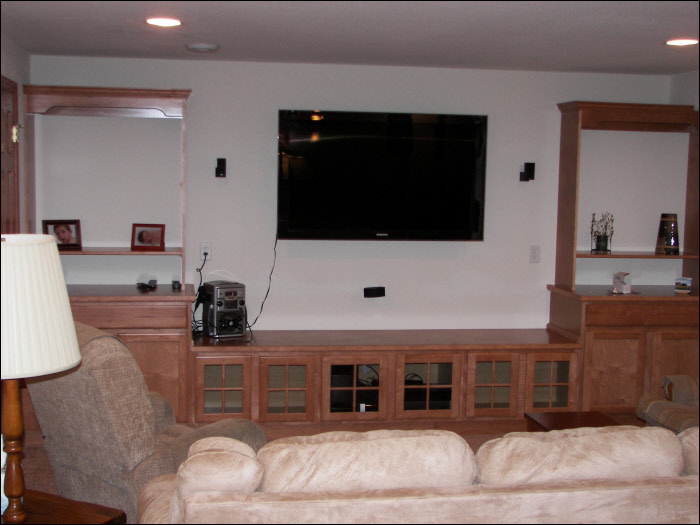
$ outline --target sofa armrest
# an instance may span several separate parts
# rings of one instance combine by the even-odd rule
[[[176,470],[187,457],[190,446],[198,440],[209,437],[225,437],[232,438],[247,444],[256,452],[266,443],[266,438],[262,428],[253,421],[242,419],[227,419],[182,432],[171,432],[168,428],[164,433],[172,436],[167,441],[167,445],[170,449]]]
[[[156,392],[148,392],[149,399],[154,412],[155,420],[155,433],[158,434],[168,427],[176,423],[173,409],[169,402],[160,394]]]

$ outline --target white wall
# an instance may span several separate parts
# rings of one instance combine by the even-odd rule
[[[198,284],[199,242],[212,242],[213,259],[203,268],[204,281],[223,278],[245,283],[251,321],[258,315],[272,267],[276,212],[276,138],[278,108],[484,114],[489,115],[484,243],[418,242],[356,242],[279,241],[270,294],[255,329],[364,329],[544,327],[548,319],[548,284],[553,281],[555,244],[560,113],[555,104],[573,100],[654,103],[670,103],[671,79],[665,76],[542,73],[424,68],[158,60],[31,57],[31,83],[194,90],[187,107],[187,169],[186,282]],[[535,181],[524,183],[518,180],[523,162],[536,162]],[[363,299],[363,287],[386,286],[385,298]],[[217,157],[227,158],[228,178],[215,179],[214,168]],[[529,245],[541,245],[541,264],[528,264]],[[90,188],[87,195],[99,195],[99,188]]]

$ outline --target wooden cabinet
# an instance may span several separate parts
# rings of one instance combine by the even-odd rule
[[[561,112],[561,123],[555,283],[551,287],[549,328],[583,344],[583,367],[580,387],[581,410],[633,411],[642,393],[658,393],[665,375],[676,373],[698,374],[698,269],[699,255],[698,112],[691,106],[581,102],[571,102],[558,105]],[[581,134],[583,130],[683,133],[688,135],[687,173],[682,253],[676,256],[654,254],[654,246],[648,251],[615,251],[602,255],[576,250],[579,184],[581,156]],[[588,258],[601,259],[635,259],[642,262],[682,261],[682,275],[693,278],[693,287],[689,296],[676,296],[673,284],[653,286],[633,286],[633,295],[616,296],[611,294],[611,284],[583,285],[576,283],[576,262]]]
[[[191,416],[192,424],[229,417],[247,417],[281,433],[312,433],[340,429],[400,428],[469,428],[489,432],[500,422],[505,423],[504,431],[524,429],[523,414],[527,407],[542,411],[571,409],[578,404],[577,372],[580,366],[580,345],[562,336],[543,330],[398,330],[394,331],[257,331],[252,340],[204,338],[194,341],[191,358],[196,379],[192,384],[196,408]],[[546,379],[541,379],[544,368],[548,369]]]
[[[172,290],[170,286],[160,288],[150,292],[140,292],[135,285],[69,285],[68,290],[74,320],[102,329],[117,336],[128,346],[141,370],[149,390],[159,392],[171,403],[177,420],[183,422],[187,420],[190,409],[188,401],[189,385],[188,362],[191,339],[191,308],[195,298],[193,285],[184,286],[181,290]]]
[[[607,293],[607,286],[579,286],[576,291],[569,291],[550,285],[551,296],[550,305],[551,311],[549,328],[583,343],[582,409],[614,412],[634,410],[641,395],[645,393],[660,394],[664,375],[679,374],[698,374],[698,333],[699,305],[697,296],[675,296],[669,287],[637,287],[639,295],[613,296]]]

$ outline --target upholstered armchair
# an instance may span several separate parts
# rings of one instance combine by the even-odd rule
[[[137,498],[142,487],[153,478],[176,471],[186,458],[190,445],[199,439],[215,436],[229,437],[245,442],[256,451],[267,442],[262,429],[252,421],[230,419],[195,428],[176,423],[170,404],[157,393],[149,392],[140,369],[127,347],[116,337],[80,323],[75,323],[82,359],[80,366],[66,372],[26,382],[40,427],[45,439],[45,447],[60,496],[109,506],[125,511],[128,522],[137,522]]]
[[[689,375],[673,375],[664,377],[663,394],[651,395],[644,395],[639,401],[636,412],[637,416],[651,426],[662,426],[679,433],[691,427],[697,427],[699,423],[699,410],[698,377]]]

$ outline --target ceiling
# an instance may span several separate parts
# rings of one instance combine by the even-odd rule
[[[472,2],[438,1],[183,1],[1,1],[1,33],[30,54],[75,56],[317,63],[544,71],[646,74],[675,74],[698,70],[698,45],[678,49],[664,44],[669,38],[699,38],[699,2],[695,1],[476,1]],[[156,15],[181,18],[183,26],[166,30],[147,25],[143,20]],[[221,49],[215,54],[193,53],[185,49],[186,43],[217,43]]]

